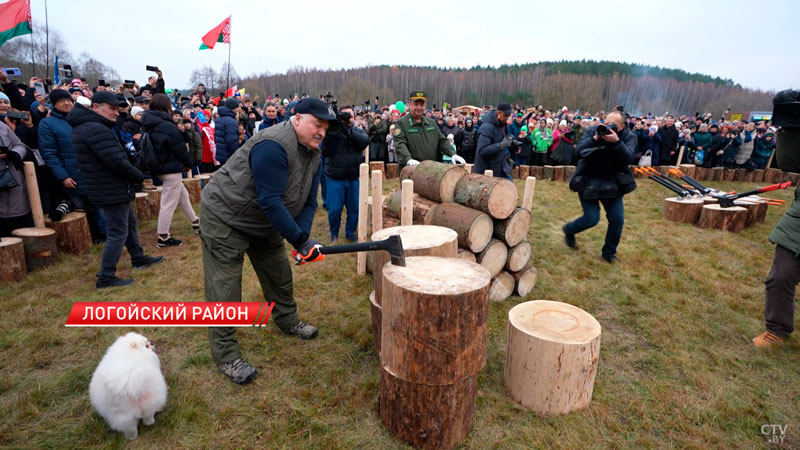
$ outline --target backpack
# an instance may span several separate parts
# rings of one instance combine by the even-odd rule
[[[144,131],[140,140],[139,145],[134,156],[134,164],[137,168],[146,173],[159,173],[161,170],[161,165],[158,159],[151,139],[150,132]]]

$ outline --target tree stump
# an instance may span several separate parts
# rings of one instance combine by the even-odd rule
[[[754,217],[755,223],[764,223],[767,214],[768,206],[765,199],[761,197],[757,196],[748,196],[739,200],[754,203],[763,204],[763,207],[755,208]]]
[[[509,180],[497,177],[488,177],[478,174],[468,174],[460,178],[455,186],[454,198],[455,202],[477,210],[485,212],[495,219],[505,219],[513,213],[517,205],[518,199],[518,191],[515,184]]]
[[[411,225],[409,226],[397,226],[383,229],[372,234],[371,241],[377,241],[384,240],[393,235],[399,235],[402,241],[405,257],[416,256],[458,257],[458,236],[455,231],[441,226],[425,225]],[[390,262],[390,255],[385,251],[373,252],[373,272],[376,303],[382,306],[383,282],[382,270],[385,265]]]
[[[554,175],[554,166],[548,165],[544,165],[542,169],[542,173],[541,178],[543,179],[547,179],[552,180]]]
[[[27,267],[24,247],[22,239],[17,237],[2,237],[0,240],[0,267],[0,284],[4,284],[12,281],[21,281],[25,279],[27,275]]]
[[[476,254],[476,261],[490,272],[492,278],[496,277],[503,269],[508,259],[508,248],[502,241],[495,239],[491,239],[483,251]]]
[[[419,449],[450,449],[465,439],[471,428],[474,420],[475,400],[477,393],[477,374],[467,377],[452,384],[438,385],[421,384],[403,380],[382,367],[381,371],[379,411],[383,425],[397,438]]]
[[[743,230],[747,221],[748,211],[745,207],[736,206],[728,208],[723,208],[718,204],[709,204],[703,206],[701,214],[697,225],[699,228],[708,229],[714,229],[735,232],[739,232]]]
[[[515,281],[515,291],[518,296],[525,297],[534,289],[538,278],[538,270],[530,265],[528,265],[520,271],[511,273]]]
[[[523,208],[517,207],[511,215],[507,219],[495,221],[494,226],[494,237],[501,240],[506,243],[510,248],[522,242],[526,238],[530,228],[531,220],[531,214],[529,210]]]
[[[401,181],[403,180],[410,179],[413,174],[418,166],[414,165],[414,166],[404,166],[400,173],[400,177]]]
[[[436,202],[450,202],[454,201],[454,190],[458,181],[467,173],[462,166],[440,163],[435,161],[427,160],[418,165],[411,177],[414,182],[414,192]]]
[[[53,222],[48,219],[46,222],[47,227],[55,230],[57,235],[57,247],[60,252],[75,254],[82,254],[89,250],[92,244],[92,237],[87,217],[85,212],[74,211],[67,214],[58,222]]]
[[[745,181],[745,177],[747,172],[745,169],[730,169],[735,171],[733,179],[734,182],[741,182]]]
[[[783,175],[783,171],[779,169],[770,168],[765,169],[764,179],[763,181],[768,184],[772,184],[779,183]]]
[[[720,167],[714,167],[710,169],[712,172],[713,176],[712,180],[715,181],[723,181],[724,177],[724,168]]]
[[[200,203],[201,199],[202,181],[198,178],[186,178],[182,180],[182,181],[189,195],[190,201],[193,204]]]
[[[201,182],[201,188],[203,188],[209,183],[212,178],[212,174],[201,174],[197,177]]]
[[[505,268],[509,272],[513,273],[522,270],[529,263],[532,251],[532,247],[529,241],[524,241],[513,247],[509,248]]]
[[[695,167],[694,170],[694,175],[690,177],[696,180],[701,181],[705,181],[705,180],[707,176],[707,169],[703,167]],[[680,169],[683,170],[683,168]]]
[[[744,176],[742,181],[747,182],[752,182],[754,181],[755,171],[753,170],[744,170]]]
[[[485,248],[492,236],[494,223],[491,218],[486,214],[456,203],[443,203],[434,209],[431,224],[440,226],[452,229],[458,233],[458,242],[459,246],[469,249],[474,252],[480,252]]]
[[[735,201],[736,205],[746,208],[748,210],[747,219],[744,227],[748,228],[753,226],[757,223],[763,223],[767,213],[768,205],[764,202],[747,200],[745,198]]]
[[[531,170],[531,166],[527,165],[520,165],[519,168],[519,178],[522,179],[526,179],[529,175],[530,177]]]
[[[386,264],[383,268],[381,359],[383,367],[396,377],[416,383],[433,384],[453,384],[479,372],[485,365],[487,352],[489,295],[490,275],[486,269],[477,264],[456,258],[414,256],[406,258],[406,267]]]
[[[665,198],[664,211],[664,218],[669,221],[696,225],[699,219],[704,203],[703,199],[683,199],[676,197]]]
[[[544,415],[558,415],[585,408],[590,404],[599,359],[601,327],[595,318],[581,309],[565,303],[541,300],[536,300],[517,305],[509,311],[508,346],[504,377],[505,386],[512,398],[524,406]]]
[[[380,361],[381,332],[382,316],[382,306],[376,302],[375,295],[375,291],[372,291],[369,296],[373,337],[375,352]]]
[[[398,178],[399,174],[399,165],[396,163],[387,163],[386,166],[386,177],[387,179],[391,179]]]
[[[159,186],[153,190],[148,192],[149,197],[150,196],[148,204],[151,210],[150,215],[151,218],[158,218],[160,211],[160,206],[163,188]]]
[[[575,172],[576,168],[576,166],[568,165],[564,167],[564,181],[569,182],[573,176]]]
[[[714,204],[718,204],[718,199],[712,196],[706,195],[708,196],[704,196],[701,198],[704,204],[705,205]]]
[[[515,281],[512,275],[506,271],[502,271],[492,280],[490,288],[489,297],[491,301],[499,302],[507,300],[513,294],[515,286]]]
[[[12,235],[22,239],[24,248],[26,265],[29,272],[46,266],[56,261],[58,254],[56,230],[46,228],[32,228],[21,228],[12,231]]]
[[[765,170],[761,169],[756,169],[755,171],[754,169],[753,182],[756,183],[762,183],[766,180],[764,180],[765,176]]]
[[[541,166],[530,166],[530,176],[534,177],[538,180],[543,178],[543,167]]]
[[[137,192],[135,195],[134,206],[135,204],[135,213],[138,221],[144,221],[152,219],[152,213],[153,209],[151,205],[153,198],[148,192]]]
[[[564,165],[558,165],[553,167],[553,181],[564,181],[565,167]]]
[[[149,179],[144,179],[142,183],[142,188],[145,190],[150,190],[154,188],[153,181],[152,179],[148,178]]]
[[[383,161],[370,161],[369,164],[369,172],[371,173],[376,170],[380,171],[381,173],[382,178],[385,178],[385,174],[384,172],[385,170]]]
[[[723,169],[723,171],[722,180],[730,182],[735,181],[736,173],[736,169]]]
[[[706,174],[705,181],[714,181],[715,171],[712,169],[714,168],[706,168]]]
[[[457,258],[458,256],[458,258],[462,259],[475,263],[477,262],[475,254],[471,251],[467,249],[461,248],[459,246]]]
[[[692,178],[695,178],[695,174],[696,166],[693,164],[679,164],[679,169],[686,175]]]
[[[414,193],[412,203],[413,207],[412,214],[412,218],[413,224],[424,225],[430,225],[433,217],[432,212],[440,204]],[[402,191],[392,191],[385,197],[384,204],[384,211],[396,217],[400,217],[402,204]]]
[[[670,176],[669,175],[669,170],[673,168],[672,166],[666,165],[658,165],[660,166],[656,166],[657,171],[662,175],[666,177]]]

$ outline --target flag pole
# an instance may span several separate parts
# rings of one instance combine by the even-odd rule
[[[46,28],[46,61],[45,70],[46,68],[45,78],[49,78],[50,76],[49,72],[50,68],[49,63],[49,23],[47,9],[47,0],[45,0],[45,6]]]
[[[229,41],[229,52],[228,56],[227,75],[227,85],[226,90],[229,89],[230,89],[230,62],[231,48],[231,44]]]

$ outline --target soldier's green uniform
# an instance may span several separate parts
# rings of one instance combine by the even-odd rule
[[[310,196],[316,197],[316,191],[312,192],[314,178],[319,167],[320,150],[308,148],[298,142],[291,121],[286,121],[257,134],[235,152],[222,168],[216,172],[210,183],[202,190],[202,209],[200,224],[205,281],[205,300],[211,302],[227,302],[242,301],[242,273],[244,254],[248,255],[262,288],[266,300],[275,302],[271,317],[283,331],[299,323],[293,292],[292,272],[282,237],[260,209],[252,170],[248,161],[252,148],[261,141],[270,140],[277,142],[286,150],[288,162],[288,179],[282,203],[293,218],[297,218]],[[210,343],[213,359],[217,365],[241,358],[235,329],[231,327],[211,327],[210,332]]]
[[[429,160],[442,161],[442,154],[452,157],[455,153],[447,138],[443,135],[438,126],[433,120],[423,115],[420,123],[415,122],[412,115],[408,113],[396,121],[393,133],[393,139],[399,163],[403,166],[411,159],[419,161]],[[427,100],[424,91],[413,91],[410,96],[411,101],[418,99]]]

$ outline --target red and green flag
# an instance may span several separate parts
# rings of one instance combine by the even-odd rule
[[[217,42],[227,43],[230,44],[231,20],[231,15],[221,23],[203,36],[201,45],[199,49],[201,50],[208,49],[213,49]]]
[[[0,46],[14,37],[32,33],[31,13],[29,0],[10,0],[5,3],[0,3]]]

